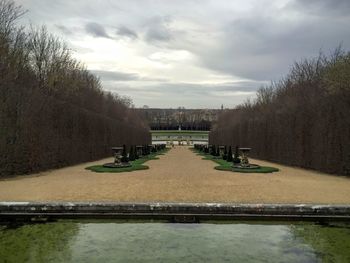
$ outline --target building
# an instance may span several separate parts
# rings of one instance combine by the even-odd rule
[[[183,145],[204,144],[208,144],[209,132],[210,131],[198,131],[178,130],[153,130],[151,131],[152,137],[152,144]]]

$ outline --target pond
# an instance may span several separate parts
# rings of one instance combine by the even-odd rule
[[[1,262],[350,262],[350,225],[344,224],[335,224],[319,225],[314,223],[242,222],[223,223],[177,224],[158,222],[94,221],[72,221],[64,220],[55,222],[42,224],[27,224],[19,226],[0,225],[0,256]]]

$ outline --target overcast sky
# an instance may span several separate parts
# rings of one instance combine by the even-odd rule
[[[86,64],[87,68],[100,76],[104,89],[130,96],[138,108],[146,105],[153,107],[219,108],[223,103],[225,107],[232,107],[242,102],[249,97],[253,98],[257,88],[273,80],[277,80],[287,73],[291,65],[302,58],[316,56],[322,49],[326,54],[341,44],[346,51],[350,48],[350,0],[207,0],[57,0],[53,1],[41,0],[17,0],[28,12],[22,21],[36,25],[46,25],[50,31],[65,40],[74,51],[74,56]]]

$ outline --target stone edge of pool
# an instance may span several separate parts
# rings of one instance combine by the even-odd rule
[[[129,219],[164,219],[176,222],[198,222],[202,220],[290,220],[341,220],[350,221],[350,205],[328,205],[306,204],[256,204],[202,203],[128,203],[106,202],[0,202],[0,221],[16,220],[45,221],[49,219],[100,218]]]

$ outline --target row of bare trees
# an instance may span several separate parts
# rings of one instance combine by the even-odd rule
[[[93,75],[79,62],[72,58],[71,52],[63,42],[47,32],[46,28],[23,28],[16,25],[16,21],[25,13],[11,0],[0,0],[0,172],[0,176],[15,174],[24,174],[96,159],[110,155],[110,147],[116,145],[127,145],[148,144],[150,140],[149,127],[132,107],[130,100],[111,93],[104,92],[98,78]]]
[[[332,55],[328,56],[321,54],[316,59],[308,59],[294,65],[289,74],[281,81],[259,89],[255,101],[248,101],[231,110],[227,110],[219,116],[219,120],[210,133],[210,144],[236,145],[252,147],[252,156],[262,159],[273,161],[285,164],[314,169],[330,173],[350,175],[350,54],[338,47]]]

